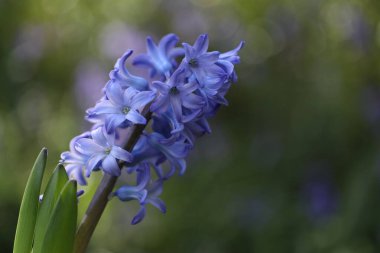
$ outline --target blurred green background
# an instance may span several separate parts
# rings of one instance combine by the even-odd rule
[[[165,216],[149,206],[147,218],[136,227],[129,224],[138,207],[136,203],[111,202],[102,218],[91,243],[88,253],[119,253],[172,252],[197,253],[300,252],[368,253],[380,251],[380,155],[380,0],[226,0],[160,0],[97,0],[0,0],[0,253],[11,252],[19,205],[29,171],[38,152],[45,145],[49,150],[48,170],[52,171],[62,151],[67,150],[70,139],[90,126],[83,120],[84,110],[93,105],[99,96],[116,59],[129,47],[141,52],[145,47],[145,36],[152,35],[156,40],[169,32],[177,33],[183,41],[192,43],[200,33],[209,33],[211,49],[225,51],[235,47],[242,38],[247,44],[241,52],[241,64],[236,68],[240,79],[227,96],[231,105],[223,108],[211,122],[213,134],[200,139],[188,162],[188,170],[184,177],[176,176],[166,184],[162,197],[169,209]],[[91,193],[91,187],[80,202],[82,214]],[[92,179],[95,187],[99,174]]]

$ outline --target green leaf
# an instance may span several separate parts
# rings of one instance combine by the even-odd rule
[[[38,209],[39,202],[38,200],[43,176],[46,163],[47,155],[47,149],[43,148],[37,158],[33,167],[26,186],[21,204],[18,221],[15,238],[14,245],[13,253],[30,253],[32,247],[33,237],[35,225]]]
[[[61,163],[55,169],[49,181],[43,196],[42,204],[40,206],[39,210],[35,229],[33,251],[34,253],[41,252],[43,244],[44,237],[45,237],[48,226],[52,213],[53,209],[62,190],[65,185],[69,180],[67,175],[65,169]]]
[[[50,219],[44,241],[43,242],[43,247],[41,253],[71,253],[73,249],[74,240],[75,236],[77,219],[77,199],[76,194],[77,188],[76,181],[69,181],[64,187],[57,201]],[[34,252],[35,253],[39,253],[41,252]]]

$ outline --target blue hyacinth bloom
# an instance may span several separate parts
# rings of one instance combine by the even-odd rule
[[[135,186],[125,185],[116,190],[113,195],[117,197],[123,201],[128,201],[135,200],[139,201],[141,207],[137,214],[133,217],[131,224],[135,225],[144,219],[146,213],[145,205],[149,203],[158,208],[161,212],[166,213],[166,207],[163,201],[157,197],[162,193],[162,188],[163,180],[158,179],[153,182],[150,182],[151,178],[150,173],[150,169],[149,164],[143,163],[138,166],[139,167],[135,170],[137,174],[137,185]]]
[[[153,119],[152,127],[153,131],[159,133],[167,138],[169,138],[173,136],[178,136],[176,135],[184,130],[184,124],[178,121],[175,116],[173,111],[170,107],[165,113],[158,115],[153,115],[152,119]]]
[[[228,81],[235,82],[237,81],[237,75],[234,69],[234,65],[240,63],[240,57],[238,53],[243,47],[245,43],[244,41],[241,41],[238,46],[234,49],[230,51],[223,53],[219,55],[219,59],[216,64],[220,66],[226,70],[229,74],[229,76]]]
[[[91,138],[81,138],[75,141],[75,150],[79,153],[85,156],[89,156],[86,166],[86,176],[89,178],[91,171],[101,169],[106,173],[115,176],[120,176],[120,169],[118,164],[117,159],[128,162],[132,162],[133,156],[128,152],[119,146],[115,145],[115,138],[114,134],[108,134],[103,128],[99,128],[91,131]]]
[[[87,115],[88,119],[95,118],[104,117],[104,125],[108,133],[113,133],[117,127],[126,127],[135,124],[146,124],[146,118],[140,114],[140,110],[146,105],[154,99],[155,95],[154,91],[139,91],[131,87],[124,90],[122,88],[118,83],[109,83],[106,88],[106,96],[109,100],[102,100],[97,103],[95,107],[88,110]]]
[[[211,52],[207,52],[209,43],[207,34],[202,34],[204,35],[199,36],[193,46],[183,42],[183,44],[185,51],[185,55],[184,62],[187,67],[194,75],[199,84],[203,86],[218,86],[212,88],[215,89],[221,86],[228,76],[216,63],[219,59],[220,53],[216,51]]]
[[[158,133],[154,132],[150,134],[145,134],[141,136],[138,142],[132,152],[134,159],[133,163],[130,165],[136,165],[143,161],[149,162],[151,164],[157,169],[160,170],[158,166],[167,161],[169,162],[170,172],[164,176],[165,173],[159,173],[159,177],[168,177],[168,175],[172,175],[177,169],[180,175],[184,174],[186,167],[186,158],[191,147],[191,145],[186,142],[184,138],[181,138],[177,140],[173,139],[168,139]]]
[[[156,81],[152,83],[152,87],[158,91],[158,96],[156,100],[152,103],[151,108],[152,111],[160,114],[166,112],[169,108],[173,110],[175,116],[177,121],[183,122],[183,114],[182,107],[184,107],[194,111],[200,112],[200,107],[201,109],[204,104],[203,98],[193,93],[198,89],[198,84],[194,82],[185,83],[185,69],[177,69],[173,74],[169,80],[165,84],[164,82]]]
[[[148,193],[146,189],[145,189],[150,179],[150,169],[148,164],[142,164],[137,170],[136,168],[137,174],[137,185],[135,186],[124,185],[114,192],[114,195],[118,197],[120,200],[124,201],[137,200],[141,203],[144,201]]]
[[[61,157],[60,163],[62,163],[65,167],[65,169],[69,177],[76,180],[81,185],[86,185],[87,183],[83,175],[83,171],[85,170],[87,162],[90,157],[79,153],[75,148],[75,142],[79,139],[84,138],[88,138],[92,135],[91,134],[90,132],[86,132],[74,138],[73,138],[70,143],[70,151],[62,152]]]
[[[141,90],[146,90],[149,88],[148,83],[144,78],[133,75],[129,73],[125,65],[127,60],[133,52],[132,50],[128,50],[122,57],[118,59],[115,65],[113,70],[111,71],[109,75],[112,81],[112,82],[116,82],[120,84],[123,89],[130,87],[132,87],[138,90],[143,91]]]
[[[142,54],[138,56],[134,59],[133,64],[138,66],[139,65],[149,68],[151,77],[153,77],[157,74],[164,78],[169,76],[177,64],[175,59],[179,56],[183,55],[184,52],[182,48],[177,48],[174,46],[178,43],[179,39],[175,34],[168,34],[161,39],[158,45],[156,45],[151,37],[147,37],[147,54]]]
[[[147,196],[144,201],[140,203],[140,209],[137,214],[133,217],[131,224],[134,225],[138,224],[140,222],[144,219],[146,214],[146,210],[145,205],[149,203],[158,209],[163,213],[166,213],[166,206],[164,202],[158,197],[162,192],[162,188],[163,182],[162,180],[157,180],[147,186]]]
[[[166,213],[166,206],[160,198],[164,182],[177,174],[182,175],[186,169],[186,158],[198,138],[212,131],[207,120],[214,115],[222,105],[228,105],[225,95],[237,77],[234,66],[240,62],[239,52],[243,46],[243,41],[235,48],[224,53],[216,51],[208,52],[209,41],[207,34],[200,35],[193,45],[182,43],[182,47],[176,47],[179,39],[175,34],[167,34],[156,44],[151,37],[147,37],[147,52],[136,56],[132,64],[145,67],[150,71],[150,80],[131,74],[125,65],[133,53],[130,49],[118,59],[109,75],[110,79],[103,90],[104,94],[94,107],[87,110],[86,119],[92,123],[92,130],[76,137],[70,142],[70,151],[62,153],[61,158],[70,177],[75,179],[81,184],[86,184],[85,176],[89,177],[92,171],[99,170],[118,177],[123,169],[128,173],[129,182],[135,179],[135,183],[124,184],[112,194],[122,201],[139,201],[140,208],[130,223],[136,224],[142,221],[146,214],[146,205],[150,204],[159,209],[162,213]],[[137,141],[130,153],[122,148],[122,144],[129,143],[132,139]],[[143,116],[142,109],[147,107],[151,110]],[[143,130],[141,136],[136,136],[136,129]],[[152,119],[152,125],[148,124],[148,119]],[[138,123],[139,127],[129,128]]]
[[[238,54],[238,53],[243,47],[245,43],[244,41],[241,41],[237,47],[232,50],[228,51],[229,52],[221,53],[219,56],[219,60],[223,60],[231,62],[232,64],[236,64],[240,63],[240,57]]]

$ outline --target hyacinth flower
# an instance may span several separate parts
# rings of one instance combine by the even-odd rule
[[[128,58],[132,55],[133,51],[132,50],[128,50],[121,58],[119,58],[115,64],[114,68],[115,69],[110,72],[109,76],[112,82],[118,83],[120,85],[124,88],[128,87],[132,87],[138,90],[147,90],[149,89],[148,85],[148,81],[141,77],[130,74],[125,65]]]
[[[137,186],[131,186],[125,185],[121,187],[116,191],[113,194],[121,200],[126,201],[137,200],[140,204],[140,209],[136,215],[135,215],[130,223],[134,225],[142,221],[145,216],[146,212],[145,205],[148,203],[154,206],[159,209],[162,213],[166,213],[166,207],[164,202],[158,197],[162,192],[163,178],[156,179],[155,181],[151,182],[150,173],[150,167],[148,163],[141,163],[137,169],[129,171],[136,171],[137,175]]]
[[[177,121],[182,122],[183,120],[183,116],[185,116],[182,111],[182,107],[185,107],[196,112],[200,111],[204,103],[203,99],[199,96],[192,93],[198,88],[196,83],[193,82],[185,83],[185,78],[183,78],[185,73],[185,69],[179,69],[174,72],[172,76],[166,83],[158,81],[152,82],[152,87],[156,89],[159,94],[157,98],[153,104],[152,103],[151,109],[153,112],[162,113],[166,112],[170,108],[174,113],[174,115]],[[192,120],[188,116],[186,121]],[[197,116],[193,114],[193,117]]]
[[[62,153],[60,163],[50,180],[43,196],[40,210],[32,198],[38,199],[43,171],[47,153],[43,150],[36,162],[25,193],[26,199],[20,211],[20,223],[25,223],[27,210],[24,206],[36,206],[32,219],[27,221],[27,229],[22,225],[18,228],[15,243],[17,245],[15,253],[43,252],[68,253],[84,253],[96,226],[108,202],[112,199],[118,199],[125,202],[137,201],[141,207],[130,222],[134,225],[143,221],[147,215],[146,205],[150,204],[159,209],[164,214],[167,210],[162,198],[165,182],[178,175],[183,175],[187,169],[186,157],[195,147],[197,139],[212,132],[207,119],[215,115],[221,105],[227,105],[226,95],[232,83],[237,80],[235,65],[240,62],[239,52],[245,43],[241,42],[234,50],[223,53],[216,51],[208,52],[209,39],[206,34],[199,36],[193,45],[184,42],[180,47],[178,35],[167,34],[156,45],[151,37],[147,37],[147,52],[136,56],[133,61],[133,65],[145,68],[150,73],[150,80],[132,74],[126,65],[133,52],[129,50],[118,59],[103,90],[104,94],[94,106],[86,111],[86,119],[93,124],[90,130],[73,138],[67,151]],[[86,186],[88,177],[97,171],[102,172],[103,177],[79,226],[76,227],[78,197],[82,194],[83,190],[77,191],[76,182]],[[70,229],[60,229],[69,217]],[[124,173],[129,183],[122,182],[120,175]],[[122,186],[115,189],[116,181]]]
[[[150,70],[150,76],[153,77],[159,75],[164,79],[169,75],[176,65],[176,58],[184,54],[184,52],[182,48],[175,47],[179,40],[178,36],[174,34],[168,34],[161,39],[158,45],[156,45],[151,37],[147,37],[147,54],[141,54],[135,58],[133,64],[137,66],[141,66],[146,67]]]
[[[114,133],[117,127],[127,127],[133,124],[146,124],[146,119],[140,114],[139,110],[154,99],[155,95],[154,91],[139,91],[132,87],[129,87],[124,90],[120,84],[116,82],[110,82],[106,87],[106,91],[105,91],[107,99],[99,101],[94,108],[87,109],[87,118],[91,120],[93,118],[106,117],[104,126],[108,134],[109,133]]]
[[[115,176],[119,176],[121,172],[118,164],[116,159],[118,159],[126,162],[130,162],[133,160],[133,156],[127,151],[120,147],[115,144],[115,135],[106,133],[105,128],[99,127],[91,132],[91,138],[80,138],[76,140],[74,148],[80,154],[86,157],[89,157],[86,166],[86,176],[89,178],[91,171],[101,169],[107,173]]]

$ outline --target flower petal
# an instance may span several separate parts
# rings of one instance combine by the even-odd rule
[[[158,46],[160,50],[166,54],[168,54],[170,49],[174,47],[178,42],[179,40],[178,36],[172,33],[164,36],[160,41]]]
[[[144,116],[141,115],[141,114],[134,110],[130,110],[126,116],[126,120],[127,119],[135,124],[146,124],[146,120]]]
[[[107,132],[109,134],[115,133],[115,129],[123,123],[126,119],[124,114],[117,114],[107,117],[104,123],[106,125],[104,125]]]
[[[92,171],[98,169],[99,166],[101,161],[105,156],[106,155],[100,154],[95,154],[97,155],[93,155],[88,161],[86,165],[86,176],[89,177],[91,172]]]
[[[196,90],[199,86],[199,84],[198,83],[194,81],[195,82],[189,82],[183,85],[181,85],[177,86],[178,90],[182,91],[180,92],[186,94],[187,94],[192,92]]]
[[[143,220],[146,214],[146,210],[144,206],[142,206],[139,211],[134,217],[131,222],[132,225],[136,225],[137,224]]]
[[[197,95],[191,93],[183,97],[183,99],[182,99],[184,107],[191,109],[198,109],[202,107],[205,103],[203,98]]]
[[[134,87],[129,87],[124,91],[123,98],[123,106],[131,106],[131,102],[133,97],[137,94],[138,94],[139,91],[133,88]]]
[[[152,112],[163,113],[166,111],[169,105],[170,100],[168,95],[164,95],[166,96],[159,96],[152,104],[150,108],[150,109]]]
[[[115,82],[110,82],[106,87],[106,95],[113,104],[118,105],[123,105],[123,90],[119,84]]]
[[[199,36],[195,42],[193,48],[199,53],[197,54],[202,54],[206,52],[207,52],[209,42],[207,34],[203,34]]]
[[[239,63],[240,59],[240,58],[237,54],[243,47],[245,43],[244,41],[241,41],[238,46],[234,49],[230,51],[220,54],[220,59],[226,60],[232,62],[230,63],[235,64]]]
[[[165,83],[159,81],[155,81],[153,82],[152,83],[152,88],[155,89],[162,94],[167,94],[169,89],[171,88]]]
[[[98,128],[92,131],[91,132],[91,136],[92,138],[95,142],[97,144],[104,147],[108,145],[107,140],[104,134],[104,130],[103,127],[98,127]]]
[[[133,158],[133,156],[127,151],[118,146],[113,146],[110,154],[114,157],[120,160],[127,162],[132,162]]]
[[[121,172],[121,171],[116,160],[112,155],[108,155],[103,161],[102,163],[102,167],[104,171],[105,172],[111,175],[116,176],[120,176]]]
[[[170,101],[174,114],[176,118],[179,122],[182,122],[182,104],[181,97],[178,95],[172,95],[174,96],[170,96]]]
[[[150,102],[155,98],[156,94],[155,92],[151,91],[142,91],[135,95],[132,100],[131,105],[132,108],[139,109],[141,108]]]
[[[104,152],[104,148],[101,146],[95,143],[94,140],[93,140],[85,138],[77,140],[75,147],[75,150],[85,155],[92,155],[95,153],[100,153]]]
[[[137,200],[140,202],[144,201],[147,195],[147,190],[144,189],[140,189],[134,186],[123,186],[114,192],[114,195],[118,197],[121,201],[126,201]]]

